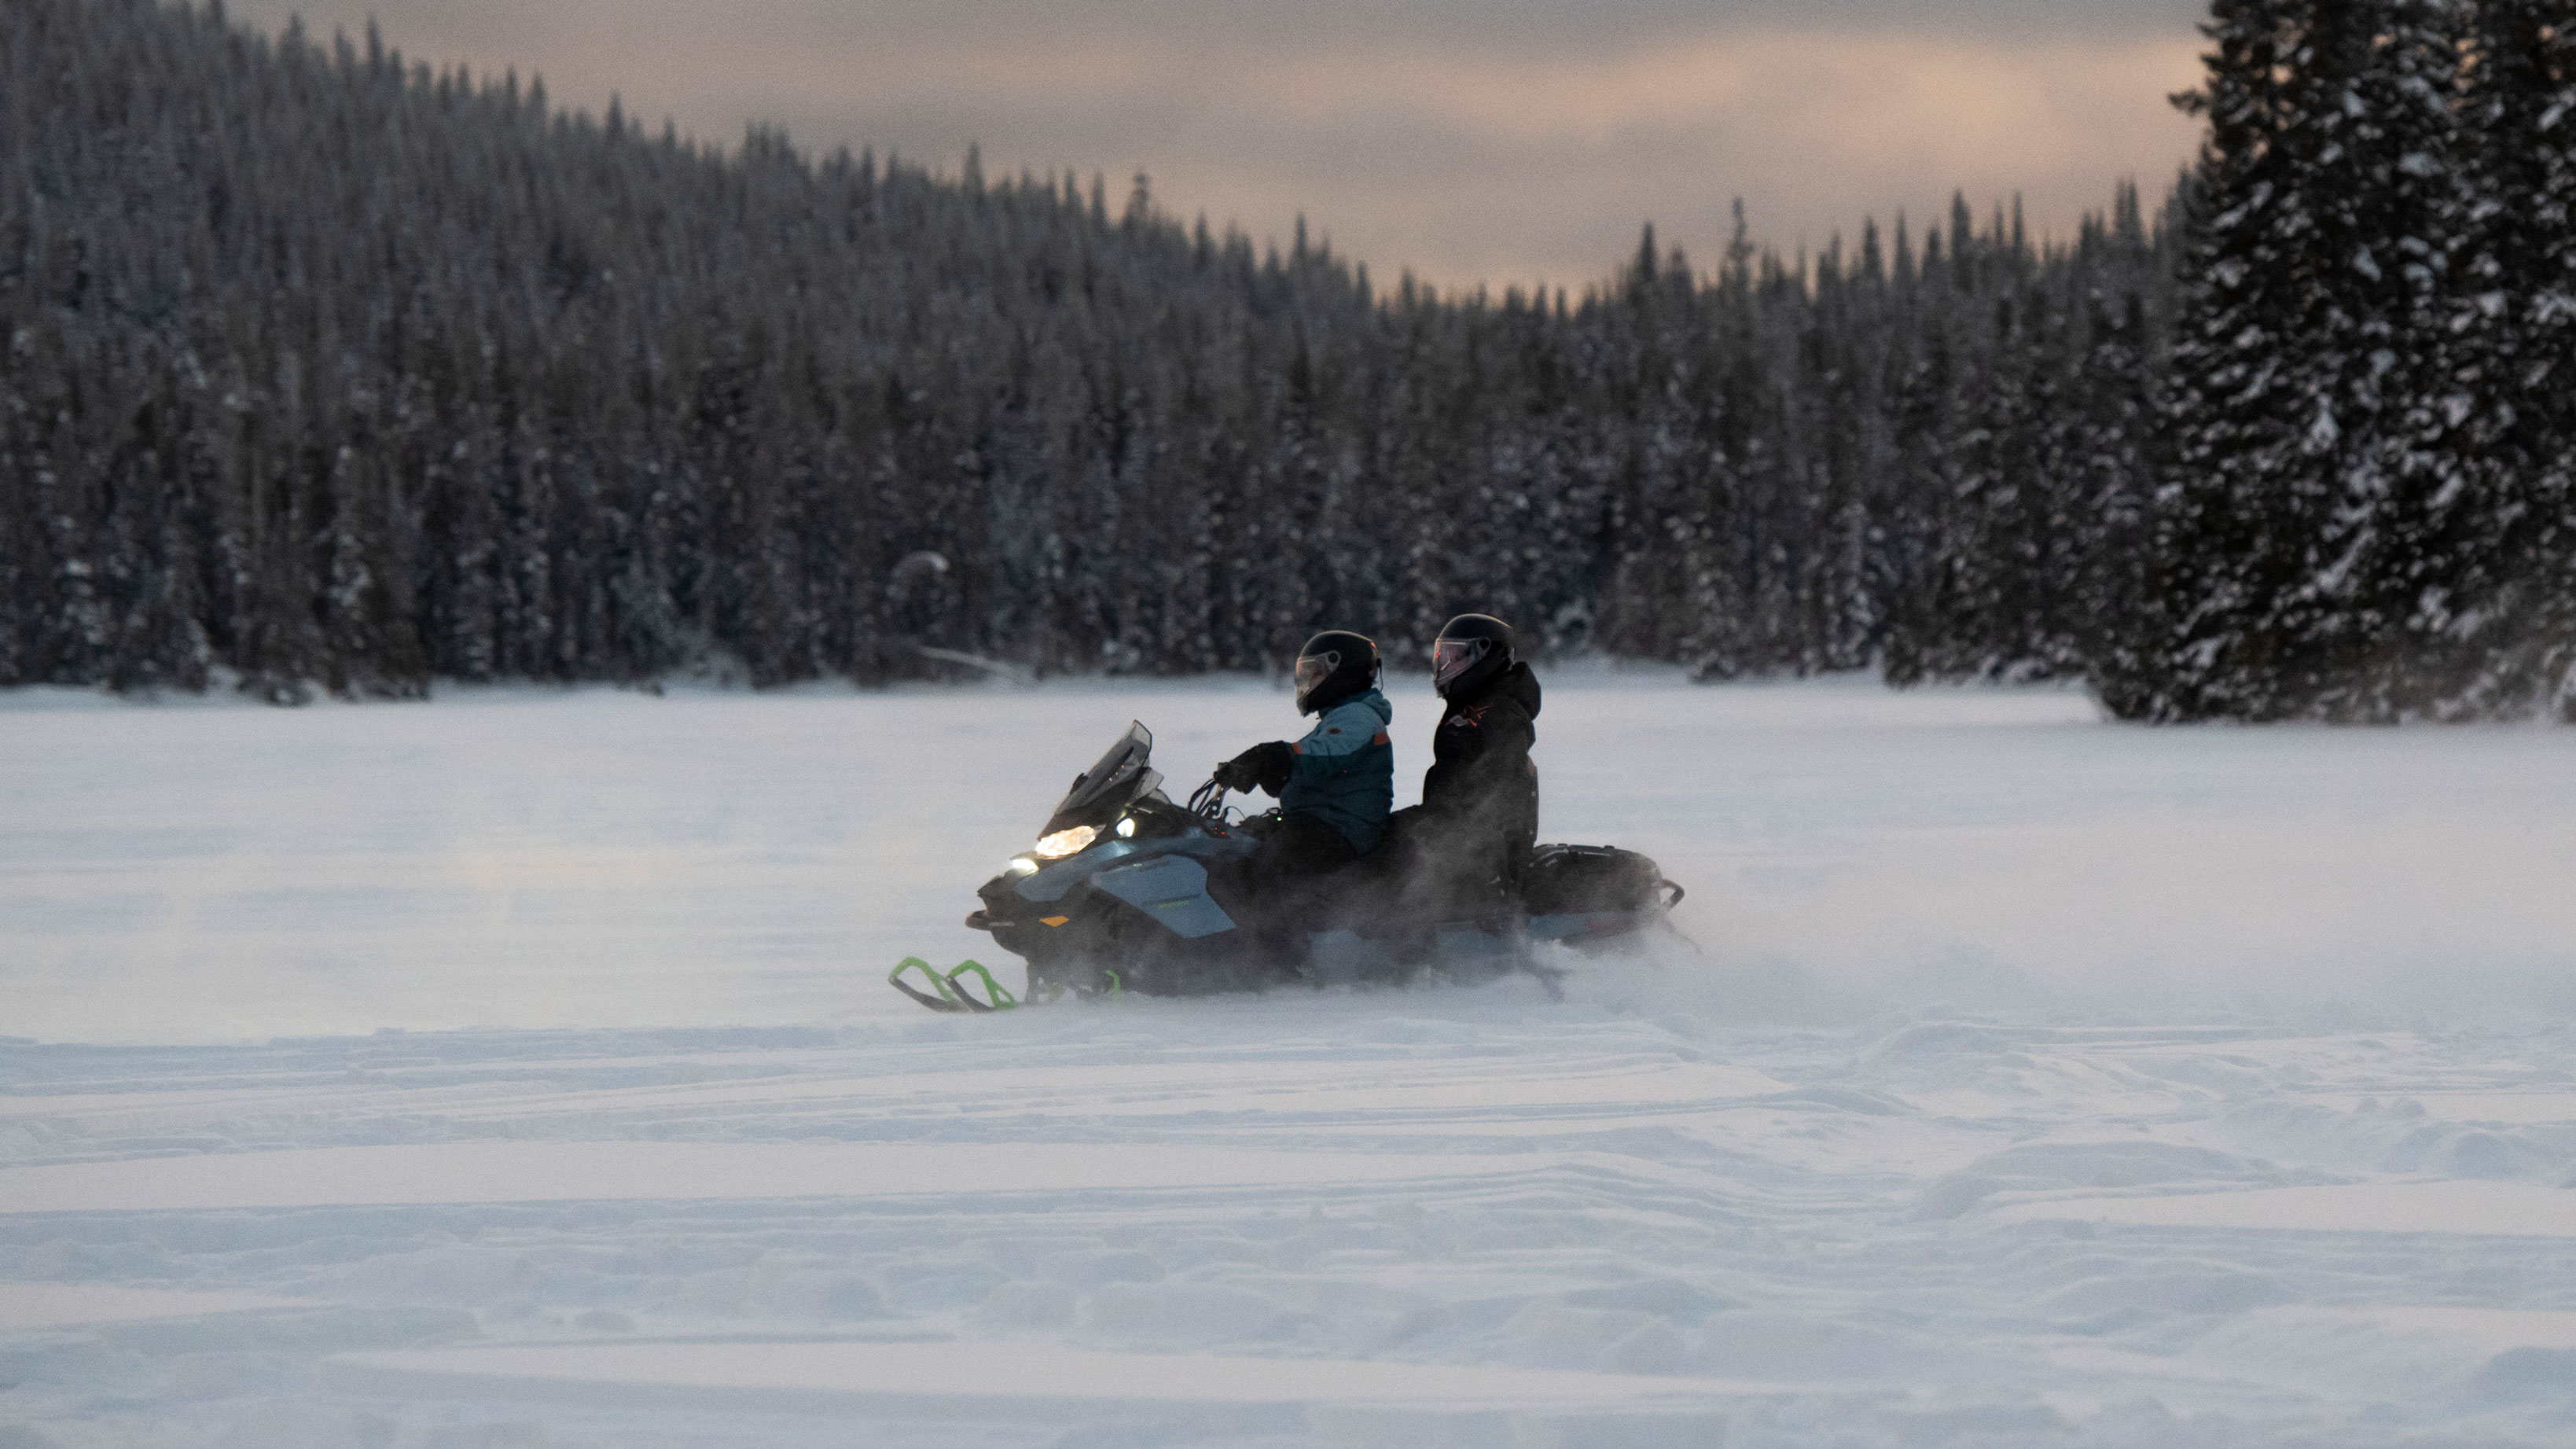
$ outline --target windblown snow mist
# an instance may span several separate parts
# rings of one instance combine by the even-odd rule
[[[1716,694],[1560,687],[1552,697],[1551,805],[1564,803],[1567,762],[1609,786],[1625,759],[1687,762],[1662,803],[1636,812],[1629,840],[1694,889],[1676,919],[1718,968],[1595,973],[1610,997],[1741,1018],[1828,1018],[1924,1006],[2397,1012],[2438,1018],[2576,1005],[2576,900],[2562,886],[2576,836],[2564,733],[2534,726],[2398,732],[2226,728],[2164,733],[2102,722],[2083,695],[2049,691],[1939,690],[1893,697],[1857,683],[1735,687]],[[1550,837],[1618,828],[1588,807],[1576,822],[1552,811]]]
[[[992,947],[961,924],[976,885],[1028,841],[1066,781],[1133,717],[1157,730],[1156,765],[1186,784],[1250,743],[1296,733],[1285,693],[1237,681],[878,694],[465,693],[437,703],[304,710],[112,706],[85,695],[16,695],[12,715],[0,953],[16,1032],[47,1038],[174,1040],[437,1027],[829,1022],[913,1010],[875,980],[904,954],[954,961]],[[2060,691],[1934,690],[1894,695],[1863,681],[1694,688],[1667,672],[1553,671],[1539,740],[1544,838],[1644,850],[1690,891],[1677,920],[1708,960],[1581,964],[1576,999],[1729,1020],[1843,1020],[1908,1006],[2349,1007],[2444,1014],[2563,1005],[2576,961],[2576,905],[2562,878],[2576,851],[2576,780],[2563,731],[2515,728],[2354,733],[2307,729],[2158,731],[2102,723],[2085,697]],[[1433,700],[1421,679],[1392,680],[1401,804],[1427,764]]]

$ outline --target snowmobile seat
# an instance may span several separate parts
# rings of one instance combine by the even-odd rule
[[[1654,861],[1640,853],[1609,846],[1543,844],[1535,847],[1519,884],[1524,905],[1531,916],[1609,912],[1641,911],[1658,904],[1667,909],[1681,901],[1683,888],[1665,878]]]

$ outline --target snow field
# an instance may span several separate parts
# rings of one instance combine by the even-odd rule
[[[1579,963],[1562,1002],[1519,980],[1484,988],[1081,1004],[964,1022],[920,1012],[878,984],[896,954],[965,955],[970,891],[1127,717],[1146,718],[1177,781],[1293,717],[1258,684],[782,697],[486,694],[420,707],[253,710],[16,699],[0,795],[0,1446],[450,1446],[1885,1445],[2559,1444],[2576,1432],[2576,1031],[2553,1016],[2576,951],[2563,876],[2576,836],[2565,732],[2142,731],[2097,725],[2082,698],[2048,691],[1891,694],[1839,684],[1709,690],[1608,673],[1555,678],[1541,725],[1549,836],[1644,848],[1694,891],[1682,923],[1708,950]],[[1397,736],[1417,772],[1428,711],[1399,685]]]
[[[0,1413],[56,1444],[853,1444],[1677,1442],[1924,1443],[2555,1442],[2567,1429],[2576,1283],[2576,1121],[2452,1121],[2419,1103],[2576,1079],[2576,1034],[2560,1029],[2351,1032],[1924,1020],[1818,1032],[1638,1019],[1508,985],[1483,991],[1087,1007],[1014,1019],[724,1031],[450,1032],[230,1047],[18,1047],[0,1190],[0,1355],[14,1379]],[[103,1304],[67,1322],[64,1296],[94,1292]],[[2283,1214],[2300,1194],[2339,1206]]]

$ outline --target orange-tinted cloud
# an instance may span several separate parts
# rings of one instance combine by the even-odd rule
[[[316,31],[381,17],[388,40],[420,58],[544,72],[556,100],[597,109],[621,93],[630,112],[708,139],[732,139],[752,120],[784,124],[807,149],[868,145],[954,168],[969,141],[980,142],[988,170],[1107,172],[1116,195],[1130,172],[1149,172],[1165,208],[1280,238],[1298,213],[1387,278],[1402,266],[1444,284],[1592,281],[1629,253],[1641,222],[1706,258],[1724,242],[1731,198],[1744,197],[1760,239],[1812,249],[1869,215],[1939,215],[1956,187],[1979,207],[2021,192],[2034,228],[2064,235],[2125,176],[2159,194],[2197,134],[2163,99],[2197,78],[2189,6],[1989,0],[1714,5],[1638,0],[1560,7],[1487,0],[1237,8],[1132,0],[1073,9],[1036,0],[882,0],[872,5],[800,0],[299,0]],[[286,0],[236,0],[237,15],[277,24]]]

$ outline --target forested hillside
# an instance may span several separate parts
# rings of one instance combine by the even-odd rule
[[[2565,210],[2530,223],[2517,255],[2462,239],[2429,283],[2336,334],[2341,382],[2383,400],[2505,336],[2490,316],[2539,317],[2463,419],[2437,386],[2385,406],[2370,454],[2441,519],[2448,565],[2365,557],[2340,575],[2386,619],[2437,587],[2450,605],[2298,666],[2346,681],[2440,639],[2439,687],[2265,694],[2242,683],[2299,654],[2283,639],[2346,604],[2281,605],[2319,576],[2361,443],[2317,451],[2315,419],[2228,381],[2322,335],[2234,325],[2243,278],[2292,263],[2245,227],[2294,184],[2229,160],[2242,108],[2214,63],[2212,158],[2185,189],[2188,245],[2123,187],[2080,236],[2043,248],[2004,210],[1862,229],[1819,256],[1784,259],[1741,240],[1722,257],[1687,259],[1653,240],[1586,294],[1434,296],[1297,239],[1278,251],[1068,177],[941,176],[890,156],[810,158],[763,132],[730,153],[549,107],[540,87],[412,65],[376,42],[265,40],[204,13],[135,0],[9,0],[0,31],[0,681],[408,694],[437,679],[643,680],[725,656],[765,683],[839,674],[868,682],[941,668],[916,646],[967,651],[1044,670],[1190,671],[1275,665],[1316,627],[1359,627],[1406,655],[1462,608],[1504,614],[1543,647],[1685,662],[1711,675],[1881,666],[1891,679],[2092,673],[2116,708],[2151,716],[2434,713],[2525,707],[2551,691],[2542,603],[2566,610],[2564,339],[2530,279],[2569,260]],[[2565,0],[2489,0],[2534,71],[2510,94],[2462,69],[2390,82],[2427,125],[2536,138],[2564,198],[2567,115],[2530,99],[2567,81]],[[2385,377],[2373,327],[2411,306],[2418,334],[2466,339]],[[2344,204],[2418,164],[2394,142],[2317,180]],[[2219,21],[2294,40],[2300,4],[2228,0]],[[2412,459],[2473,440],[2485,469],[2451,495]],[[2519,170],[2458,181],[2458,217],[2531,180]],[[2314,476],[2276,526],[2260,508],[2294,458]],[[2329,270],[2345,241],[2280,221]],[[2461,14],[2433,0],[2309,9]],[[2295,314],[2341,315],[2313,284]]]
[[[1491,608],[1546,642],[1742,670],[1857,667],[1883,651],[1898,673],[2063,669],[2103,620],[2098,518],[2120,517],[2146,384],[2160,255],[2133,202],[2074,250],[2043,259],[2007,220],[1878,237],[1798,269],[1742,247],[1705,274],[1648,245],[1596,295],[1433,300],[1302,242],[1274,253],[1059,178],[939,178],[888,157],[808,160],[763,134],[729,157],[550,109],[533,85],[428,73],[375,46],[276,44],[141,0],[20,0],[0,19],[0,325],[7,339],[0,680],[195,685],[221,664],[270,689],[413,690],[432,677],[645,678],[721,647],[765,681],[917,671],[912,638],[1055,669],[1194,670],[1270,664],[1326,623],[1421,646],[1452,611]],[[895,562],[927,548],[954,568],[890,592]]]

